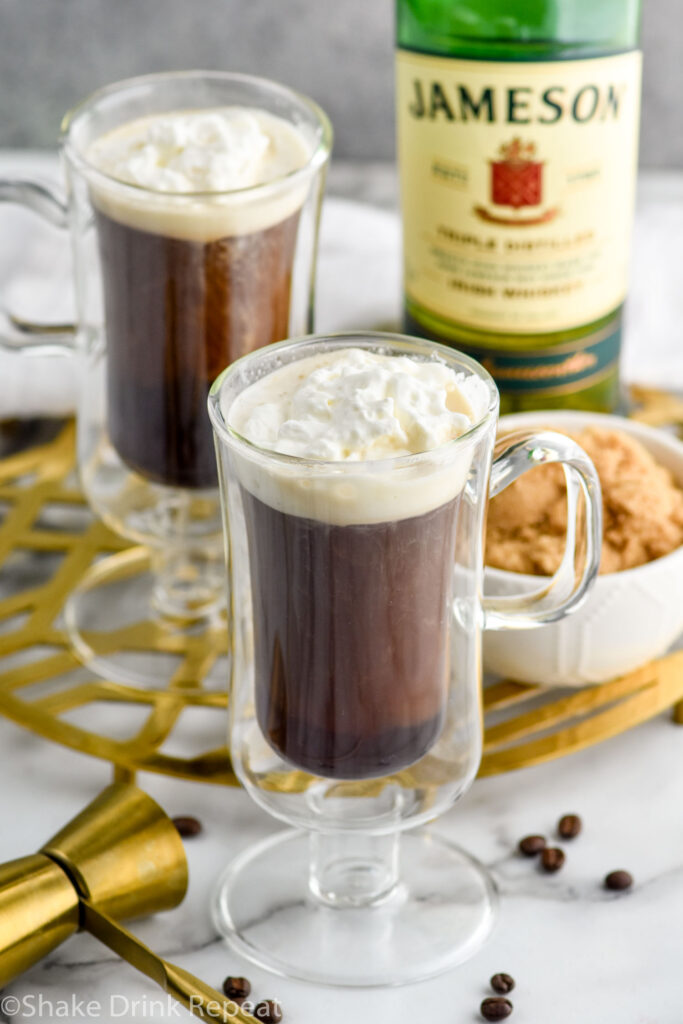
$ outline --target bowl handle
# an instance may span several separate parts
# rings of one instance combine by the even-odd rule
[[[562,561],[555,575],[535,592],[513,596],[484,597],[482,601],[484,629],[529,629],[559,620],[577,608],[586,598],[598,573],[601,553],[602,525],[602,504],[600,484],[595,467],[581,447],[567,436],[551,431],[532,433],[522,431],[504,439],[508,447],[494,460],[490,480],[489,497],[493,497],[528,470],[536,466],[551,463],[563,464],[567,487],[567,541]],[[579,495],[583,495],[582,512],[585,526],[582,532],[583,548],[577,567],[577,516],[579,509]]]

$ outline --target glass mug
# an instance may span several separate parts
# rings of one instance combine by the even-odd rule
[[[117,533],[146,547],[129,550],[97,564],[88,572],[66,607],[65,620],[81,659],[105,675],[147,685],[157,677],[165,685],[185,637],[212,623],[224,603],[224,574],[215,454],[206,401],[211,382],[227,363],[261,345],[312,330],[314,275],[319,214],[332,136],[328,118],[314,102],[276,83],[246,75],[215,72],[183,72],[148,75],[104,87],[65,116],[60,145],[69,189],[66,204],[42,186],[28,182],[0,182],[0,200],[21,203],[61,227],[69,227],[74,252],[77,324],[73,331],[21,329],[7,321],[0,343],[6,347],[75,353],[81,373],[77,423],[77,455],[82,485],[92,509]],[[301,168],[259,185],[218,192],[170,192],[124,183],[89,163],[88,145],[121,124],[152,114],[232,106],[251,107],[277,115],[294,126],[305,139],[310,156]],[[167,649],[169,660],[156,655]]]
[[[388,334],[351,333],[284,342],[244,357],[223,372],[210,391],[209,408],[216,439],[229,573],[229,630],[232,648],[229,740],[234,770],[257,805],[294,827],[247,851],[225,871],[213,907],[217,927],[245,956],[277,972],[323,983],[354,985],[397,984],[434,975],[471,955],[486,937],[495,915],[495,886],[483,867],[465,852],[433,835],[412,831],[443,813],[467,790],[477,771],[482,750],[481,630],[533,628],[565,616],[583,600],[598,571],[602,514],[599,484],[592,462],[572,439],[550,432],[518,435],[492,463],[500,397],[491,376],[475,361],[439,344]],[[487,397],[485,414],[461,437],[424,454],[377,461],[326,462],[277,454],[250,443],[229,425],[230,408],[246,386],[290,362],[347,346],[443,363],[461,375],[476,376]],[[561,461],[566,471],[569,521],[566,554],[555,578],[532,596],[482,598],[484,524],[487,500],[533,466]],[[585,524],[577,555],[577,511],[581,509]]]

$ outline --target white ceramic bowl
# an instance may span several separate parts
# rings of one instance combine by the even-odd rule
[[[663,654],[683,632],[683,546],[666,556],[630,570],[599,576],[585,602],[573,613],[558,622],[532,630],[486,632],[484,636],[484,664],[486,670],[522,681],[541,685],[578,686],[603,682],[628,672]],[[683,487],[683,443],[663,432],[621,417],[595,413],[555,411],[512,415],[501,418],[499,432],[507,433],[517,429],[542,428],[577,431],[587,426],[617,429],[636,438],[666,467]],[[485,594],[505,595],[538,590],[543,578],[487,568],[485,575]]]

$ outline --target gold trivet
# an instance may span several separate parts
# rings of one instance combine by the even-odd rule
[[[179,664],[165,689],[145,689],[100,679],[79,664],[60,625],[60,614],[68,595],[97,557],[115,554],[133,570],[147,567],[144,548],[128,546],[91,515],[74,481],[74,427],[69,423],[53,441],[0,461],[0,571],[7,596],[0,600],[0,713],[45,738],[113,763],[117,778],[131,778],[138,769],[217,784],[237,784],[225,745],[186,754],[169,750],[195,710],[218,711],[222,731],[227,693],[206,689],[206,678],[221,650],[222,634],[208,633],[185,642]],[[611,683],[565,692],[507,681],[497,683],[484,690],[485,744],[480,775],[490,775],[557,758],[613,736],[677,704],[675,719],[683,725],[683,655],[681,651]],[[170,644],[148,623],[122,630],[118,638],[127,648],[158,650],[162,644]],[[292,772],[276,781],[277,786],[295,791],[305,783],[300,773]],[[110,736],[107,731],[113,713],[125,712],[125,735]],[[88,727],[72,719],[86,710]],[[93,723],[104,707],[103,725]]]
[[[653,388],[633,384],[629,389],[629,394],[633,407],[630,413],[631,418],[650,426],[657,427],[671,426],[675,428],[680,435],[683,429],[683,398],[679,395]]]
[[[126,649],[164,650],[182,656],[165,689],[145,689],[101,679],[81,667],[59,622],[63,605],[83,575],[101,555],[113,555],[141,571],[148,567],[144,548],[128,546],[90,513],[74,479],[74,425],[69,422],[54,441],[16,454],[0,462],[0,568],[3,591],[14,591],[0,601],[0,713],[38,734],[71,748],[113,762],[121,779],[140,769],[191,779],[236,785],[225,745],[185,756],[163,750],[188,713],[197,708],[217,709],[225,715],[226,693],[203,689],[203,681],[221,652],[222,636],[210,632],[186,639],[179,652],[171,639],[162,638],[151,622],[119,630],[118,639]],[[124,737],[107,735],[113,705],[131,710],[131,722]],[[101,732],[68,719],[87,708],[92,719],[105,708]]]

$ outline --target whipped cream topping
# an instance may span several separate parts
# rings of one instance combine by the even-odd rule
[[[144,117],[126,123],[92,141],[84,154],[89,165],[112,180],[106,181],[92,176],[92,201],[103,213],[132,228],[182,239],[205,241],[262,230],[285,219],[301,207],[307,194],[308,182],[288,181],[286,176],[304,167],[311,158],[316,141],[290,122],[259,108],[233,107],[168,112]],[[120,185],[135,185],[141,192],[124,191]],[[255,195],[239,191],[263,185]]]
[[[230,425],[250,442],[269,450],[306,459],[367,461],[425,453],[462,435],[479,418],[473,407],[477,398],[471,389],[477,378],[459,379],[455,372],[443,363],[419,361],[406,356],[388,356],[362,349],[346,349],[332,353],[323,361],[316,355],[282,367],[255,383],[238,397],[230,413]]]
[[[127,123],[96,139],[88,148],[87,159],[97,169],[123,182],[159,191],[174,193],[198,193],[236,190],[269,182],[302,167],[310,158],[310,149],[301,133],[289,122],[264,110],[238,107],[173,112],[141,118]]]
[[[465,433],[486,414],[490,395],[484,382],[473,374],[457,373],[444,363],[351,348],[306,357],[277,368],[242,391],[231,404],[221,397],[222,416],[231,428],[260,449],[299,458],[313,464],[318,460],[340,464],[339,471],[327,466],[321,475],[311,468],[239,458],[236,466],[243,485],[261,500],[282,511],[335,523],[371,523],[406,518],[434,509],[456,496],[464,486],[472,457],[471,445],[455,451],[447,444]],[[394,467],[372,467],[376,461],[432,453],[432,458]]]

